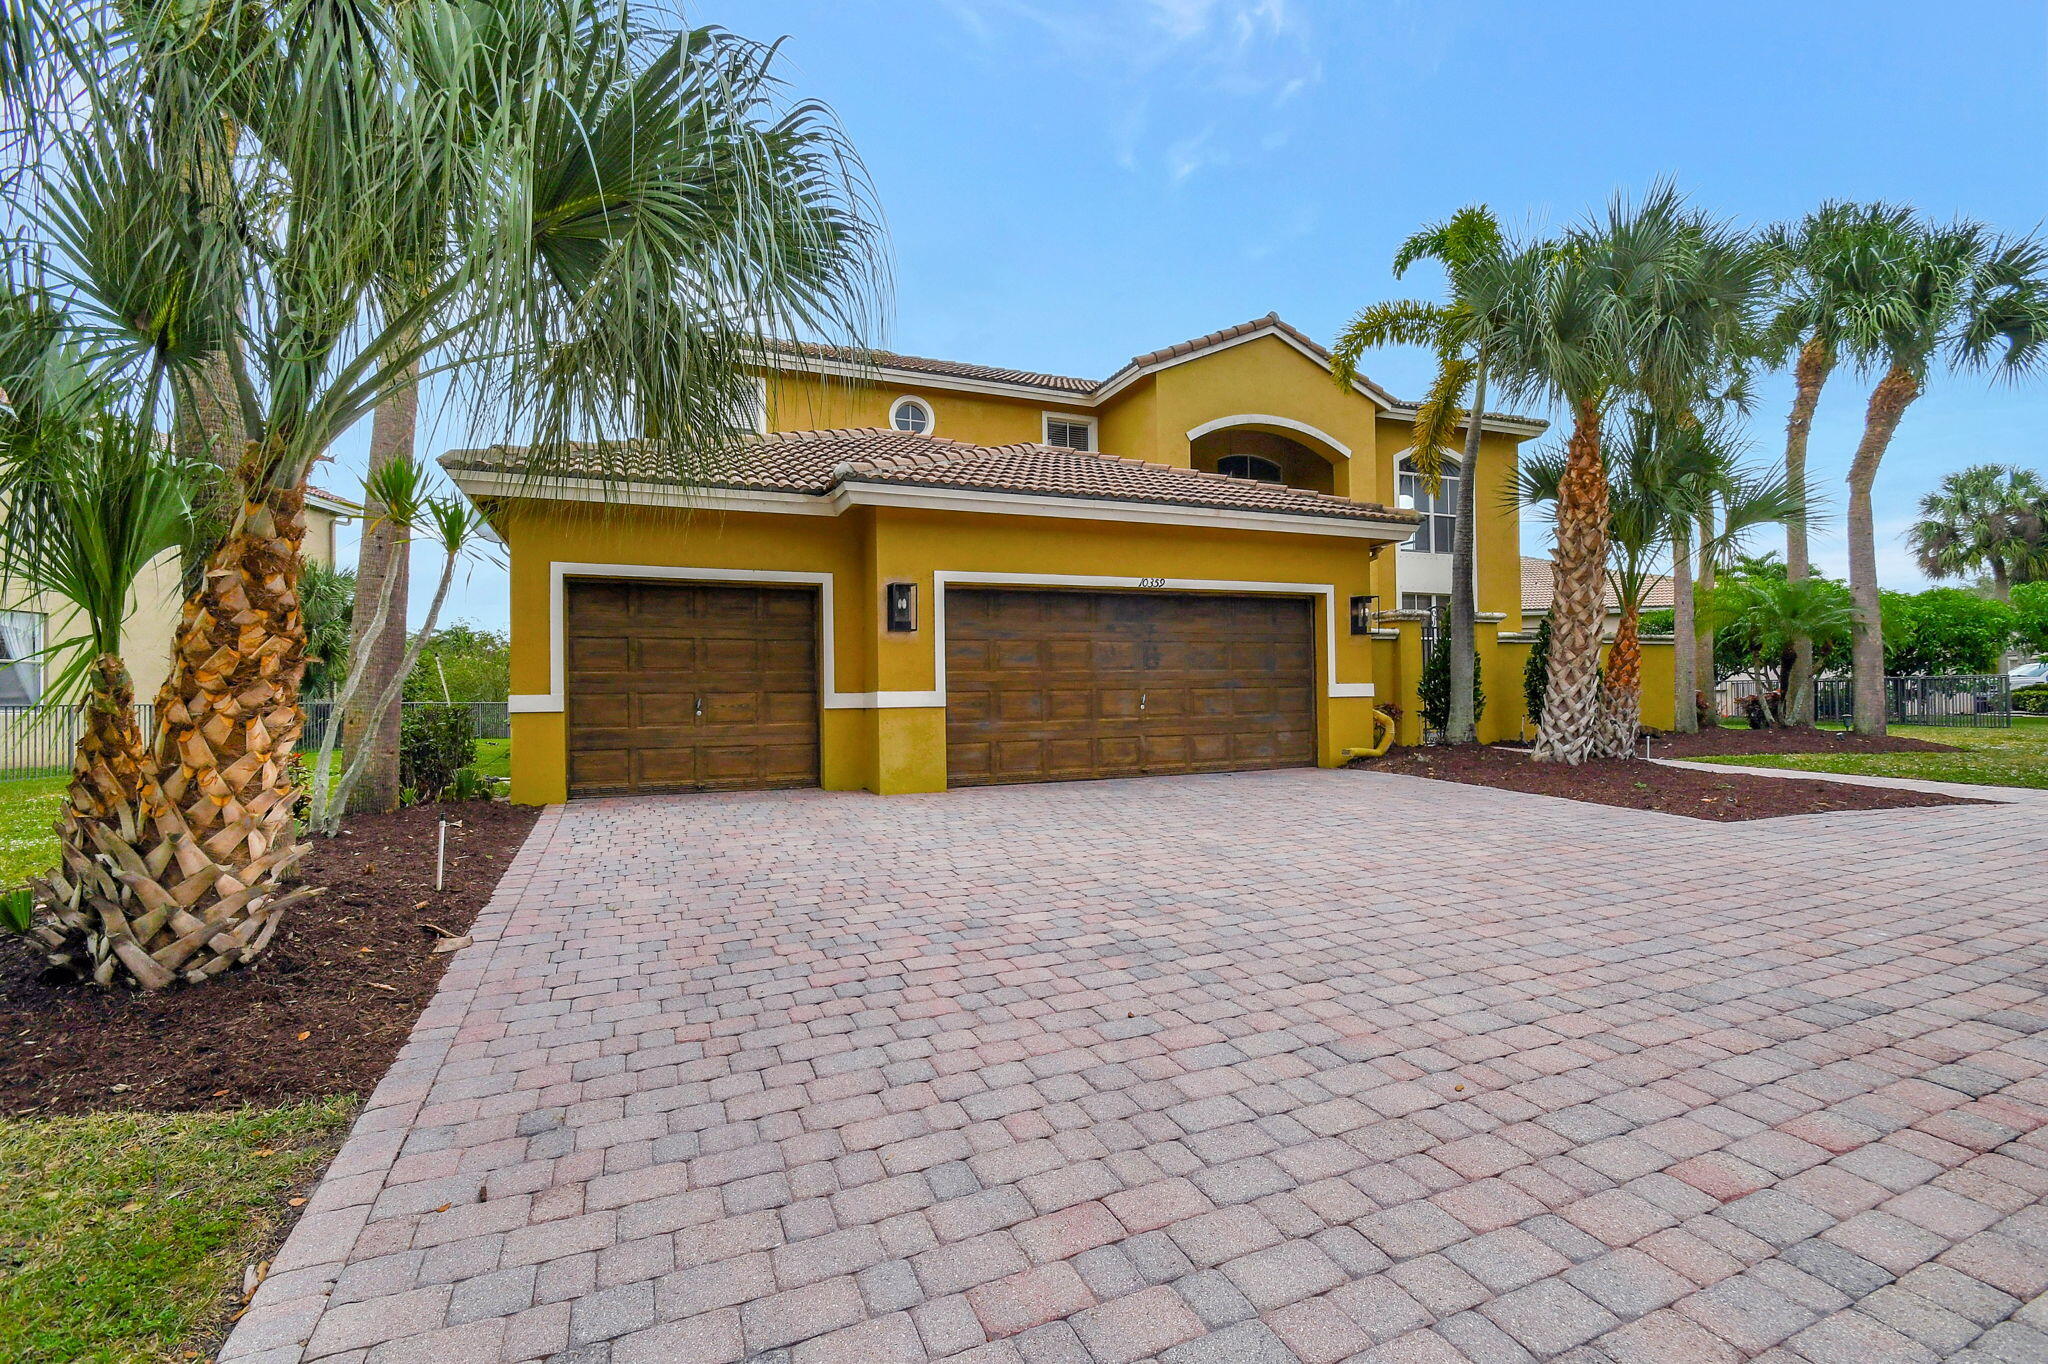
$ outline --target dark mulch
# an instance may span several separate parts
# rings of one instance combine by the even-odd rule
[[[450,956],[430,951],[441,933],[465,934],[538,816],[536,808],[475,801],[354,818],[338,838],[320,839],[302,864],[307,883],[328,886],[327,893],[293,909],[258,962],[205,984],[149,996],[59,980],[22,938],[0,940],[0,1114],[13,1116],[129,1109],[172,1111],[260,1106],[373,1089],[434,992]],[[449,817],[447,891],[433,891],[437,821]]]
[[[1364,770],[1423,777],[1726,822],[1815,813],[1988,803],[1909,791],[1799,778],[1772,778],[1731,772],[1725,775],[1634,760],[1595,760],[1577,767],[1531,761],[1526,749],[1480,745],[1393,749],[1385,758],[1357,761],[1350,765]]]
[[[1904,736],[1867,737],[1844,731],[1819,730],[1812,727],[1753,729],[1723,728],[1691,734],[1657,733],[1651,736],[1651,756],[1662,758],[1687,758],[1760,754],[1890,753],[1898,752],[1956,751],[1953,746]]]

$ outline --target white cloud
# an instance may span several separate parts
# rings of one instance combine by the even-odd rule
[[[1265,113],[1313,88],[1324,74],[1307,24],[1289,0],[1144,0],[1140,3],[1049,5],[1020,0],[946,0],[947,8],[982,49],[1007,62],[1034,61],[1056,69],[1058,80],[1100,105],[1108,155],[1122,168],[1176,185],[1207,169],[1243,162],[1262,144],[1270,148],[1277,133]]]

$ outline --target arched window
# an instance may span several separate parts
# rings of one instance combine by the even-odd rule
[[[1453,550],[1460,469],[1458,461],[1447,459],[1442,462],[1438,491],[1433,494],[1428,491],[1428,480],[1417,470],[1411,458],[1403,458],[1397,467],[1397,493],[1409,508],[1421,515],[1422,522],[1405,548],[1412,552],[1448,554]]]
[[[922,400],[914,397],[904,397],[897,400],[891,410],[891,425],[898,431],[915,434],[928,434],[934,423],[932,408]]]
[[[1249,454],[1238,454],[1224,457],[1218,460],[1217,471],[1222,474],[1234,477],[1272,483],[1281,482],[1281,466],[1271,459]]]

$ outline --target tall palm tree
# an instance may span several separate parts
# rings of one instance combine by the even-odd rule
[[[1823,389],[1848,348],[1859,347],[1872,328],[1868,310],[1880,304],[1882,279],[1901,234],[1911,231],[1913,210],[1888,204],[1828,201],[1796,224],[1779,225],[1764,237],[1781,290],[1769,334],[1769,348],[1779,362],[1791,358],[1795,392],[1787,421],[1784,462],[1788,484],[1803,495],[1809,492],[1806,471],[1810,431]],[[1788,724],[1812,723],[1813,639],[1793,636],[1794,663],[1786,690]],[[1786,568],[1789,581],[1806,582],[1812,570],[1805,519],[1787,526]]]
[[[1989,572],[1995,598],[2010,603],[2012,582],[2048,580],[2048,486],[2036,472],[2011,465],[1983,464],[1945,474],[1937,490],[1921,497],[1920,518],[1906,533],[1921,569],[1932,578],[1958,578]]]
[[[45,919],[35,930],[54,958],[104,983],[124,968],[138,978],[167,983],[171,972],[159,959],[195,926],[176,899],[136,901],[128,878],[163,871],[135,858],[133,848],[158,801],[121,643],[135,581],[153,560],[182,546],[190,529],[192,470],[156,440],[148,422],[110,407],[67,338],[58,312],[17,293],[0,318],[0,465],[0,585],[21,585],[71,602],[84,629],[53,651],[59,663],[48,697],[55,704],[81,704],[82,724],[58,826],[60,865],[43,883]]]
[[[1476,742],[1474,630],[1475,620],[1476,487],[1490,367],[1489,335],[1499,324],[1496,284],[1507,244],[1496,217],[1483,204],[1467,207],[1409,237],[1396,253],[1393,269],[1397,279],[1417,260],[1434,259],[1446,269],[1452,298],[1445,304],[1403,301],[1372,304],[1353,317],[1332,348],[1331,373],[1342,384],[1353,382],[1365,351],[1389,344],[1414,344],[1429,347],[1437,358],[1438,372],[1415,417],[1411,457],[1433,490],[1438,485],[1453,432],[1462,421],[1464,430],[1451,568],[1448,735],[1451,743]]]
[[[2035,371],[2048,356],[2048,248],[2039,239],[2001,236],[1975,222],[1960,220],[1949,224],[1916,224],[1891,244],[1854,342],[1866,369],[1878,375],[1868,400],[1864,428],[1847,477],[1850,586],[1857,612],[1853,635],[1854,727],[1861,734],[1885,733],[1884,654],[1871,492],[1881,461],[1908,407],[1919,397],[1937,364],[1958,372],[1988,371],[2013,380]]]
[[[775,336],[864,333],[883,282],[875,215],[856,160],[826,109],[783,97],[775,50],[712,29],[666,30],[642,6],[587,0],[415,0],[407,5],[142,2],[108,6],[66,46],[67,123],[50,163],[45,235],[112,383],[189,382],[222,356],[247,440],[236,463],[237,515],[186,605],[151,747],[165,805],[131,841],[160,892],[175,884],[212,931],[178,973],[199,980],[255,955],[294,896],[284,879],[305,848],[291,822],[304,641],[297,586],[306,474],[339,435],[398,393],[434,378],[451,385],[475,423],[500,424],[550,451],[578,437],[648,432],[686,479],[691,455],[743,429],[753,396],[747,366]],[[150,95],[176,77],[179,116],[162,119]]]

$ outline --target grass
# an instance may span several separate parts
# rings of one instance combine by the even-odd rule
[[[53,827],[58,813],[59,801],[69,777],[59,775],[0,780],[0,889],[21,884],[31,876],[46,872],[56,863],[57,847]]]
[[[474,766],[487,777],[509,779],[511,739],[476,739],[474,743],[475,755]]]
[[[1919,726],[1892,726],[1891,734],[1953,745],[1959,752],[1929,753],[1718,756],[1697,761],[1853,775],[2048,789],[2048,718],[2016,718],[2011,728],[1938,728]]]
[[[107,1364],[203,1357],[197,1341],[207,1339],[237,1299],[243,1267],[290,1210],[288,1200],[329,1158],[354,1111],[354,1099],[332,1099],[265,1111],[193,1114],[108,1113],[88,1116],[0,1121],[0,1345],[0,1361],[61,1360]]]

